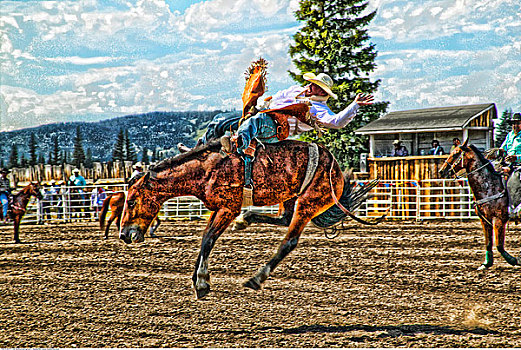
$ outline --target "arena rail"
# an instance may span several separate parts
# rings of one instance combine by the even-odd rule
[[[376,188],[372,190],[366,202],[357,212],[360,217],[369,218],[379,216],[387,212],[387,219],[406,220],[457,219],[477,219],[472,203],[473,197],[466,179],[452,180],[440,179],[419,181],[413,180],[382,180]],[[99,185],[86,186],[78,192],[78,188],[66,186],[57,187],[54,192],[49,192],[50,186],[43,186],[44,200],[39,200],[32,198],[22,222],[29,224],[47,224],[63,222],[86,221],[97,221],[101,207],[101,202],[95,203],[94,194],[101,186],[106,193],[127,191],[127,185],[121,184]],[[159,216],[163,220],[203,220],[209,217],[209,211],[204,207],[203,203],[194,197],[178,197],[164,203]],[[250,207],[246,208],[260,213],[277,214],[279,209],[277,205],[268,207]],[[358,181],[357,186],[363,186],[366,182]]]

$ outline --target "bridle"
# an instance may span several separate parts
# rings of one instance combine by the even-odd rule
[[[454,180],[464,179],[463,178],[463,177],[458,175],[458,172],[454,169],[457,164],[460,163],[461,168],[464,168],[463,162],[465,153],[469,152],[467,151],[462,150],[462,151],[456,161],[449,163],[448,160],[449,159],[445,160],[444,164],[447,164],[454,175]],[[467,176],[475,173],[481,170],[490,164],[491,165],[490,161],[487,160],[483,165],[475,169],[470,172],[466,173]]]

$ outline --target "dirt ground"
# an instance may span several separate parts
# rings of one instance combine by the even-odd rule
[[[126,245],[117,239],[115,229],[111,238],[105,241],[95,222],[41,226],[27,225],[22,227],[21,238],[24,244],[13,244],[12,228],[0,226],[0,325],[0,347],[350,347],[521,347],[521,288],[520,267],[510,267],[495,251],[495,265],[486,272],[475,271],[484,258],[482,234],[478,222],[385,223],[374,227],[348,224],[348,230],[332,240],[325,237],[323,231],[310,227],[305,230],[297,247],[279,266],[265,283],[261,292],[241,287],[273,254],[285,233],[285,229],[259,224],[239,233],[228,230],[218,240],[210,259],[212,291],[204,300],[195,300],[191,279],[204,222],[164,223],[158,230],[159,238],[148,238],[142,244]],[[519,257],[521,248],[521,229],[512,225],[507,236],[507,250]]]

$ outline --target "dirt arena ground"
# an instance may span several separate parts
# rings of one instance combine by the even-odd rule
[[[104,240],[95,223],[22,226],[22,244],[12,243],[12,228],[0,226],[0,299],[1,347],[352,347],[521,347],[521,268],[509,266],[495,251],[495,265],[486,272],[475,271],[484,258],[482,233],[477,222],[385,223],[372,228],[350,223],[348,230],[333,240],[327,239],[321,231],[308,226],[298,246],[265,283],[261,292],[241,287],[274,252],[285,233],[284,229],[263,225],[254,226],[241,233],[226,231],[216,244],[210,259],[212,291],[204,300],[196,300],[191,284],[192,269],[198,252],[203,222],[164,223],[158,230],[159,239],[147,238],[143,244],[127,245],[117,239],[115,229],[110,240]],[[507,248],[515,257],[521,254],[521,229],[511,225],[507,239]]]

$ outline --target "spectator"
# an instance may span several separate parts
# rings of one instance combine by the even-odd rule
[[[439,141],[437,140],[433,140],[432,143],[432,147],[429,152],[429,155],[443,155],[444,153],[444,152],[443,148],[439,145]]]
[[[461,142],[459,138],[453,138],[453,146],[452,146],[450,151],[452,152],[454,149],[460,145],[461,145]]]
[[[0,171],[0,219],[7,221],[8,217],[7,216],[11,194],[11,188],[10,181],[8,177],[8,173],[11,172],[6,168],[2,168]]]
[[[39,224],[42,224],[44,219],[51,221],[51,207],[55,205],[57,201],[57,189],[55,185],[56,183],[54,179],[48,182],[49,186],[45,188],[42,201],[40,201],[41,209],[41,218]]]
[[[99,210],[102,206],[104,201],[107,197],[105,190],[101,187],[98,187],[93,189],[91,195],[91,207],[95,213],[95,217],[97,218],[98,216]]]
[[[392,157],[404,157],[409,155],[407,148],[403,145],[402,145],[400,140],[395,140],[393,143],[394,148],[391,154]]]

